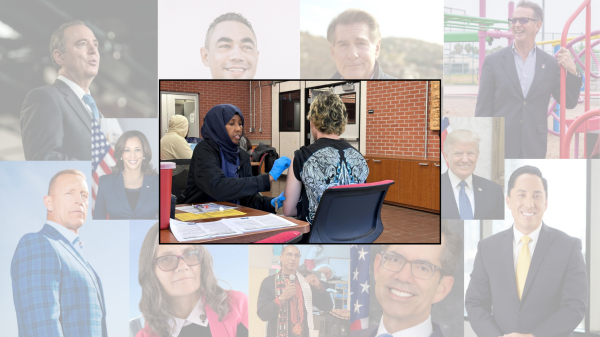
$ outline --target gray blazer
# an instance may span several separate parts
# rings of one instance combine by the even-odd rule
[[[27,94],[21,110],[20,121],[22,140],[26,161],[72,161],[76,160],[91,161],[91,130],[92,117],[80,100],[67,84],[57,79],[53,84],[34,89]]]

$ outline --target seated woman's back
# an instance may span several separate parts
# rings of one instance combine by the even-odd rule
[[[340,185],[360,184],[365,183],[369,173],[367,164],[362,154],[344,140],[338,139],[320,138],[310,146],[303,146],[294,153],[293,171],[296,179],[302,183],[301,196],[297,206],[298,217],[312,223],[322,195],[327,188]]]

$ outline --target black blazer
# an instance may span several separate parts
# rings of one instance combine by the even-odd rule
[[[262,196],[257,192],[270,191],[269,175],[252,176],[252,172],[249,153],[240,150],[240,167],[238,171],[239,178],[227,178],[221,168],[221,158],[218,144],[211,139],[206,139],[195,147],[191,160],[187,185],[184,195],[184,203],[200,203],[214,201],[225,201],[239,199],[241,205],[269,212],[276,213],[271,203],[272,198]]]
[[[142,189],[138,200],[134,210],[132,210],[126,195],[123,178],[120,173],[104,175],[99,178],[98,188],[98,192],[93,213],[93,219],[98,220],[107,220],[107,215],[109,220],[124,219],[158,219],[159,197],[159,175],[150,176],[144,175]]]
[[[546,157],[548,125],[547,120],[547,113],[551,95],[560,103],[560,67],[554,57],[537,48],[536,55],[535,75],[527,96],[524,98],[518,77],[511,45],[500,50],[486,57],[482,68],[475,113],[475,117],[505,117],[505,158],[518,158],[521,151],[523,158],[537,158],[542,159]],[[576,106],[583,78],[567,73],[566,89],[567,97],[566,108],[571,109]]]
[[[350,337],[377,337],[376,334],[378,330],[379,326],[375,326],[371,327],[365,329],[352,331],[350,333]],[[433,331],[430,337],[444,337],[444,336],[441,329],[439,325],[432,323],[433,329]]]
[[[26,160],[41,161],[84,160],[91,161],[91,127],[92,117],[81,101],[65,82],[57,79],[53,84],[34,89],[27,94],[21,110],[20,121],[22,140]]]
[[[584,318],[588,302],[588,288],[586,268],[583,258],[581,241],[562,232],[542,224],[540,235],[533,254],[521,301],[518,297],[513,255],[513,227],[501,232],[479,242],[470,282],[465,297],[465,304],[471,326],[478,336],[499,336],[515,332],[525,334],[531,333],[535,336],[554,337],[573,336],[572,332]]]
[[[500,219],[504,219],[504,197],[501,186],[487,179],[472,174],[472,180],[474,191],[474,219],[478,220],[487,219],[485,220]],[[441,175],[442,214],[442,219],[460,219],[459,209],[455,199],[451,183],[447,172]]]

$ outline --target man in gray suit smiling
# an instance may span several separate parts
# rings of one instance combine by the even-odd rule
[[[50,51],[53,64],[57,71],[59,76],[53,84],[35,89],[29,92],[22,106],[20,118],[22,141],[26,160],[46,160],[50,161],[65,160],[91,160],[91,126],[92,120],[101,117],[95,102],[90,94],[89,87],[98,72],[100,56],[98,50],[98,42],[92,32],[81,20],[62,24],[52,35],[50,45]]]

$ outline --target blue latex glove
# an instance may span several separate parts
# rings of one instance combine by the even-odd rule
[[[278,209],[281,208],[285,199],[284,192],[283,192],[277,197],[272,199],[271,202],[272,206],[274,207],[276,212],[277,212]]]
[[[283,171],[290,167],[291,160],[285,156],[283,156],[275,161],[273,166],[270,172],[269,172],[275,181],[279,178]]]

